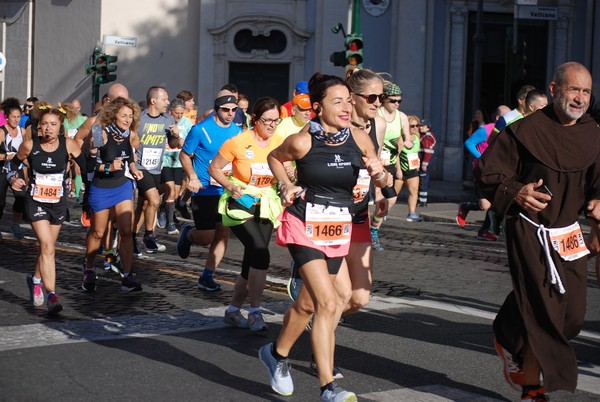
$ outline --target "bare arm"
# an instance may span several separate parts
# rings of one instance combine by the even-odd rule
[[[373,183],[378,187],[386,187],[389,183],[389,176],[383,167],[380,159],[375,151],[373,143],[370,138],[364,130],[356,129],[352,129],[352,134],[359,147],[362,151],[363,155],[362,159],[366,169],[373,180]]]
[[[241,186],[235,185],[229,180],[222,170],[230,161],[226,159],[218,152],[209,165],[208,172],[222,187],[226,189],[232,193],[232,197],[237,199],[243,195],[243,190],[246,186]]]
[[[279,147],[270,152],[267,158],[267,161],[274,176],[278,182],[281,193],[284,206],[292,205],[295,195],[301,191],[301,187],[294,185],[291,181],[286,169],[285,165],[294,160],[300,159],[306,155],[310,149],[311,143],[311,138],[307,131],[303,129],[300,133],[289,136],[285,140]]]
[[[180,161],[188,178],[188,189],[193,192],[198,192],[202,187],[198,177],[193,167],[192,158],[193,154],[187,154],[183,149],[180,153]]]
[[[29,140],[25,140],[20,146],[16,156],[17,160],[21,161],[28,166],[28,163],[27,159],[31,151],[33,144],[31,139]],[[24,179],[13,176],[10,180],[10,184],[14,191],[20,191],[27,185]]]

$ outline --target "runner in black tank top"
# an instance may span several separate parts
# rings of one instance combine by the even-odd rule
[[[264,345],[259,352],[259,357],[268,369],[272,388],[281,395],[292,395],[293,383],[288,370],[278,370],[277,367],[290,367],[286,359],[291,348],[314,313],[311,337],[315,362],[318,367],[322,401],[345,400],[356,400],[356,395],[337,386],[333,381],[334,335],[331,329],[335,327],[337,311],[334,306],[341,304],[334,283],[342,260],[350,248],[352,217],[347,206],[353,204],[353,189],[359,169],[364,165],[380,187],[388,178],[365,131],[349,129],[352,110],[352,101],[348,88],[340,78],[316,73],[309,82],[310,100],[319,120],[312,120],[299,134],[288,137],[283,144],[269,155],[269,164],[274,175],[280,183],[281,196],[289,210],[284,211],[276,242],[287,247],[294,261],[299,267],[304,283],[294,305],[287,311],[282,330],[275,344]],[[297,162],[298,184],[290,183],[283,164],[293,160]],[[294,201],[304,190],[300,185],[306,186],[306,193],[301,195],[302,201]],[[312,159],[317,159],[314,166],[302,165]],[[314,310],[313,302],[326,307]],[[335,169],[340,169],[339,175],[329,173]],[[316,228],[325,225],[327,230],[321,231]],[[348,275],[344,269],[339,275]],[[305,209],[302,216],[302,205]]]
[[[55,291],[56,270],[54,257],[55,253],[55,245],[66,213],[65,175],[69,158],[74,158],[82,169],[86,170],[86,164],[80,148],[76,142],[59,134],[64,120],[64,114],[57,109],[48,108],[41,111],[39,137],[34,137],[23,142],[12,161],[15,166],[26,160],[30,171],[30,184],[27,196],[26,207],[32,227],[38,239],[40,249],[38,255],[34,274],[26,276],[30,292],[30,300],[34,306],[41,306],[44,302],[43,287],[47,293],[47,306],[48,314],[58,314],[63,308]],[[12,175],[10,179],[12,188],[19,191],[26,186],[24,180]]]

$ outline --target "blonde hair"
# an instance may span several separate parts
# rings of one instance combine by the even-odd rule
[[[367,85],[369,81],[374,80],[379,80],[383,86],[384,81],[382,77],[378,74],[369,69],[351,68],[346,71],[345,77],[345,81],[349,88],[352,93],[356,94],[361,93],[362,89]]]

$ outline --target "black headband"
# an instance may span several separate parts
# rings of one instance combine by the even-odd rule
[[[225,104],[233,103],[237,105],[237,99],[235,96],[231,95],[225,95],[227,96],[222,96],[214,100],[215,109],[217,109],[221,106]]]

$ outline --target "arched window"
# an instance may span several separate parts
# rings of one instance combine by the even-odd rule
[[[250,29],[242,29],[235,34],[234,39],[234,46],[239,52],[246,53],[250,53],[254,50],[266,50],[270,54],[278,54],[284,52],[287,46],[287,39],[284,33],[278,30],[273,30],[268,33],[268,35],[262,34],[263,33],[254,35]]]

